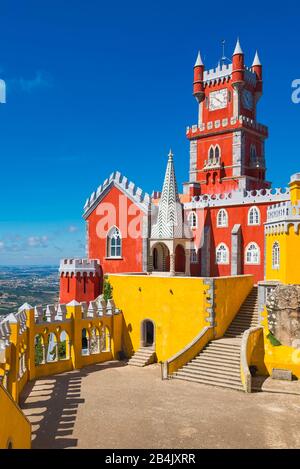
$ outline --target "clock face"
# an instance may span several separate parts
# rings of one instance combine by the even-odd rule
[[[209,110],[213,111],[214,110],[221,109],[226,107],[228,102],[228,90],[227,89],[223,89],[209,93]]]
[[[253,108],[253,94],[248,90],[244,90],[242,95],[242,99],[243,105],[245,109],[252,110]]]

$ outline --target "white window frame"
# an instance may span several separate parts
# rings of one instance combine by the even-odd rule
[[[217,214],[217,227],[220,228],[224,227],[228,227],[228,212],[223,208],[219,210]],[[221,221],[220,218],[219,220],[220,214],[223,214]]]
[[[256,242],[252,241],[247,246],[245,250],[245,264],[250,265],[260,265],[260,248]],[[251,254],[250,251],[254,252],[254,248],[253,251],[251,248],[252,246],[256,248],[257,254],[257,260],[253,260],[253,254]],[[250,253],[250,259],[249,261],[248,259],[248,253]]]
[[[228,246],[224,243],[220,243],[216,248],[215,256],[216,264],[221,265],[228,265],[229,263],[229,259],[230,255]],[[224,253],[225,253],[225,257],[218,259],[218,254],[220,250]]]
[[[272,246],[272,269],[275,270],[279,270],[280,266],[280,245],[278,241],[275,241]]]
[[[198,253],[196,249],[191,249],[190,254],[190,263],[193,264],[197,264],[198,262]]]
[[[106,243],[106,257],[110,259],[118,259],[122,258],[122,237],[120,229],[116,226],[112,226],[114,227],[111,227],[107,234]],[[114,246],[113,247],[115,250],[115,255],[112,255],[112,244],[112,239],[119,239],[119,243]],[[116,254],[118,249],[120,250],[120,251],[118,255]]]
[[[197,212],[191,211],[188,216],[188,223],[190,228],[192,229],[196,229],[198,226],[198,217],[196,213]]]
[[[256,206],[252,206],[248,211],[248,226],[259,226],[261,223],[261,218],[260,209]],[[251,221],[251,217],[253,212],[257,211],[257,216],[258,220],[257,222],[255,221],[256,222]]]

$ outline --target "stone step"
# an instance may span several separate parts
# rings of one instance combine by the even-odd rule
[[[227,353],[227,351],[216,349],[205,349],[202,353],[204,354],[202,355],[211,356],[216,355],[216,354],[222,357],[224,357],[224,359],[234,357],[239,357],[240,355],[240,350],[235,351],[237,352],[229,351]]]
[[[238,344],[232,344],[224,342],[219,342],[211,341],[206,347],[206,349],[209,348],[231,349],[235,350],[240,348],[240,345]]]
[[[179,379],[186,379],[189,381],[194,381],[198,383],[209,384],[213,386],[233,387],[236,389],[242,389],[242,383],[239,383],[235,381],[226,380],[220,380],[209,377],[199,377],[187,375],[182,373],[180,374],[177,373],[173,375],[173,377]]]
[[[226,375],[234,377],[238,377],[240,380],[240,368],[233,368],[235,369],[227,368],[223,368],[211,367],[203,365],[197,365],[199,366],[189,364],[184,366],[177,371],[179,371],[183,370],[184,371],[190,371],[194,373],[198,373],[210,375],[214,376],[215,374],[224,376]]]
[[[206,360],[192,361],[188,363],[192,365],[190,366],[207,366],[210,368],[217,368],[232,369],[236,369],[240,370],[240,360],[235,361],[225,362],[223,360],[219,359],[216,359],[212,360]]]
[[[234,352],[232,351],[227,351],[216,349],[204,349],[201,353],[200,355],[206,357],[210,357],[212,358],[217,355],[223,359],[226,360],[228,357],[228,359],[233,358],[239,358],[240,356],[240,351],[239,349]]]
[[[235,385],[225,384],[214,382],[208,382],[205,380],[199,379],[195,378],[197,379],[187,377],[173,376],[172,374],[172,378],[188,381],[200,384],[215,386],[220,387],[233,389],[241,391],[243,391],[242,385],[240,386]]]
[[[227,384],[231,385],[242,386],[241,381],[239,381],[235,379],[225,379],[213,376],[205,376],[207,375],[199,376],[193,376],[184,372],[179,372],[179,371],[174,374],[177,377],[184,377],[191,378],[199,380],[204,380],[209,384],[216,383]]]
[[[205,363],[228,366],[240,364],[240,359],[239,357],[233,358],[227,358],[225,361],[223,356],[206,356],[202,355],[192,360],[188,363],[196,362]]]
[[[188,377],[176,376],[172,375],[172,378],[177,379],[188,381],[201,384],[215,386],[220,387],[233,389],[237,390],[242,391],[243,389],[242,385],[238,386],[238,385],[227,384],[223,383],[224,384],[210,381],[212,382],[209,382],[205,380],[197,378],[195,378],[197,379]]]
[[[181,370],[181,369],[177,371],[177,375],[181,375],[188,376],[196,378],[211,380],[213,380],[219,382],[229,382],[235,384],[241,384],[240,374],[233,375],[221,374],[217,374],[213,372],[208,373],[206,372],[197,371],[191,370]]]
[[[229,364],[219,363],[202,362],[200,363],[190,362],[184,366],[188,366],[199,369],[199,367],[210,370],[210,369],[214,370],[218,370],[235,371],[240,372],[240,364],[233,364],[227,365]]]

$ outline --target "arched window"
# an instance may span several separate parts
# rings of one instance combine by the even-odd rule
[[[218,245],[216,249],[216,263],[219,264],[228,264],[229,262],[229,250],[227,246],[223,243],[222,243]]]
[[[122,240],[120,231],[117,227],[113,227],[109,232],[107,236],[107,257],[121,257],[122,253]]]
[[[109,352],[111,351],[110,336],[110,332],[108,328],[109,327],[103,326],[101,330],[100,337],[100,352]]]
[[[252,242],[247,245],[245,252],[245,263],[248,264],[260,264],[260,249],[258,245],[256,243]]]
[[[58,349],[57,338],[55,334],[51,332],[48,336],[48,340],[47,355],[46,360],[47,362],[51,362],[58,361]]]
[[[228,215],[226,210],[224,209],[220,209],[217,215],[217,227],[227,227],[228,225]]]
[[[84,356],[89,355],[90,353],[89,334],[87,329],[85,328],[83,329],[82,330],[82,342],[81,355]]]
[[[197,228],[198,222],[197,214],[193,211],[189,213],[188,217],[188,221],[190,228]]]
[[[219,145],[215,145],[217,146],[212,146],[209,148],[208,155],[208,163],[211,164],[216,164],[220,163],[221,151]]]
[[[260,225],[260,212],[258,208],[254,206],[255,207],[251,207],[248,212],[248,225]]]
[[[275,269],[279,269],[280,265],[280,247],[278,242],[277,241],[273,244],[272,251],[272,268]]]
[[[190,261],[192,264],[196,264],[198,263],[198,259],[197,250],[195,249],[191,249],[190,254]]]
[[[256,162],[257,156],[256,146],[252,144],[250,148],[250,158],[251,162]]]

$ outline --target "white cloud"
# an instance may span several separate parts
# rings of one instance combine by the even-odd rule
[[[29,93],[39,88],[47,88],[52,86],[52,81],[47,77],[45,73],[41,71],[37,71],[34,77],[30,79],[29,79],[22,77],[14,79],[8,81],[8,84],[16,85],[17,87],[21,88],[21,90]]]
[[[48,243],[48,237],[46,236],[31,236],[27,238],[27,242],[28,246],[33,247],[47,247]]]
[[[68,232],[73,233],[78,231],[78,227],[77,227],[74,225],[70,225],[68,228]]]
[[[3,249],[5,245],[4,242],[0,241],[0,249]]]

